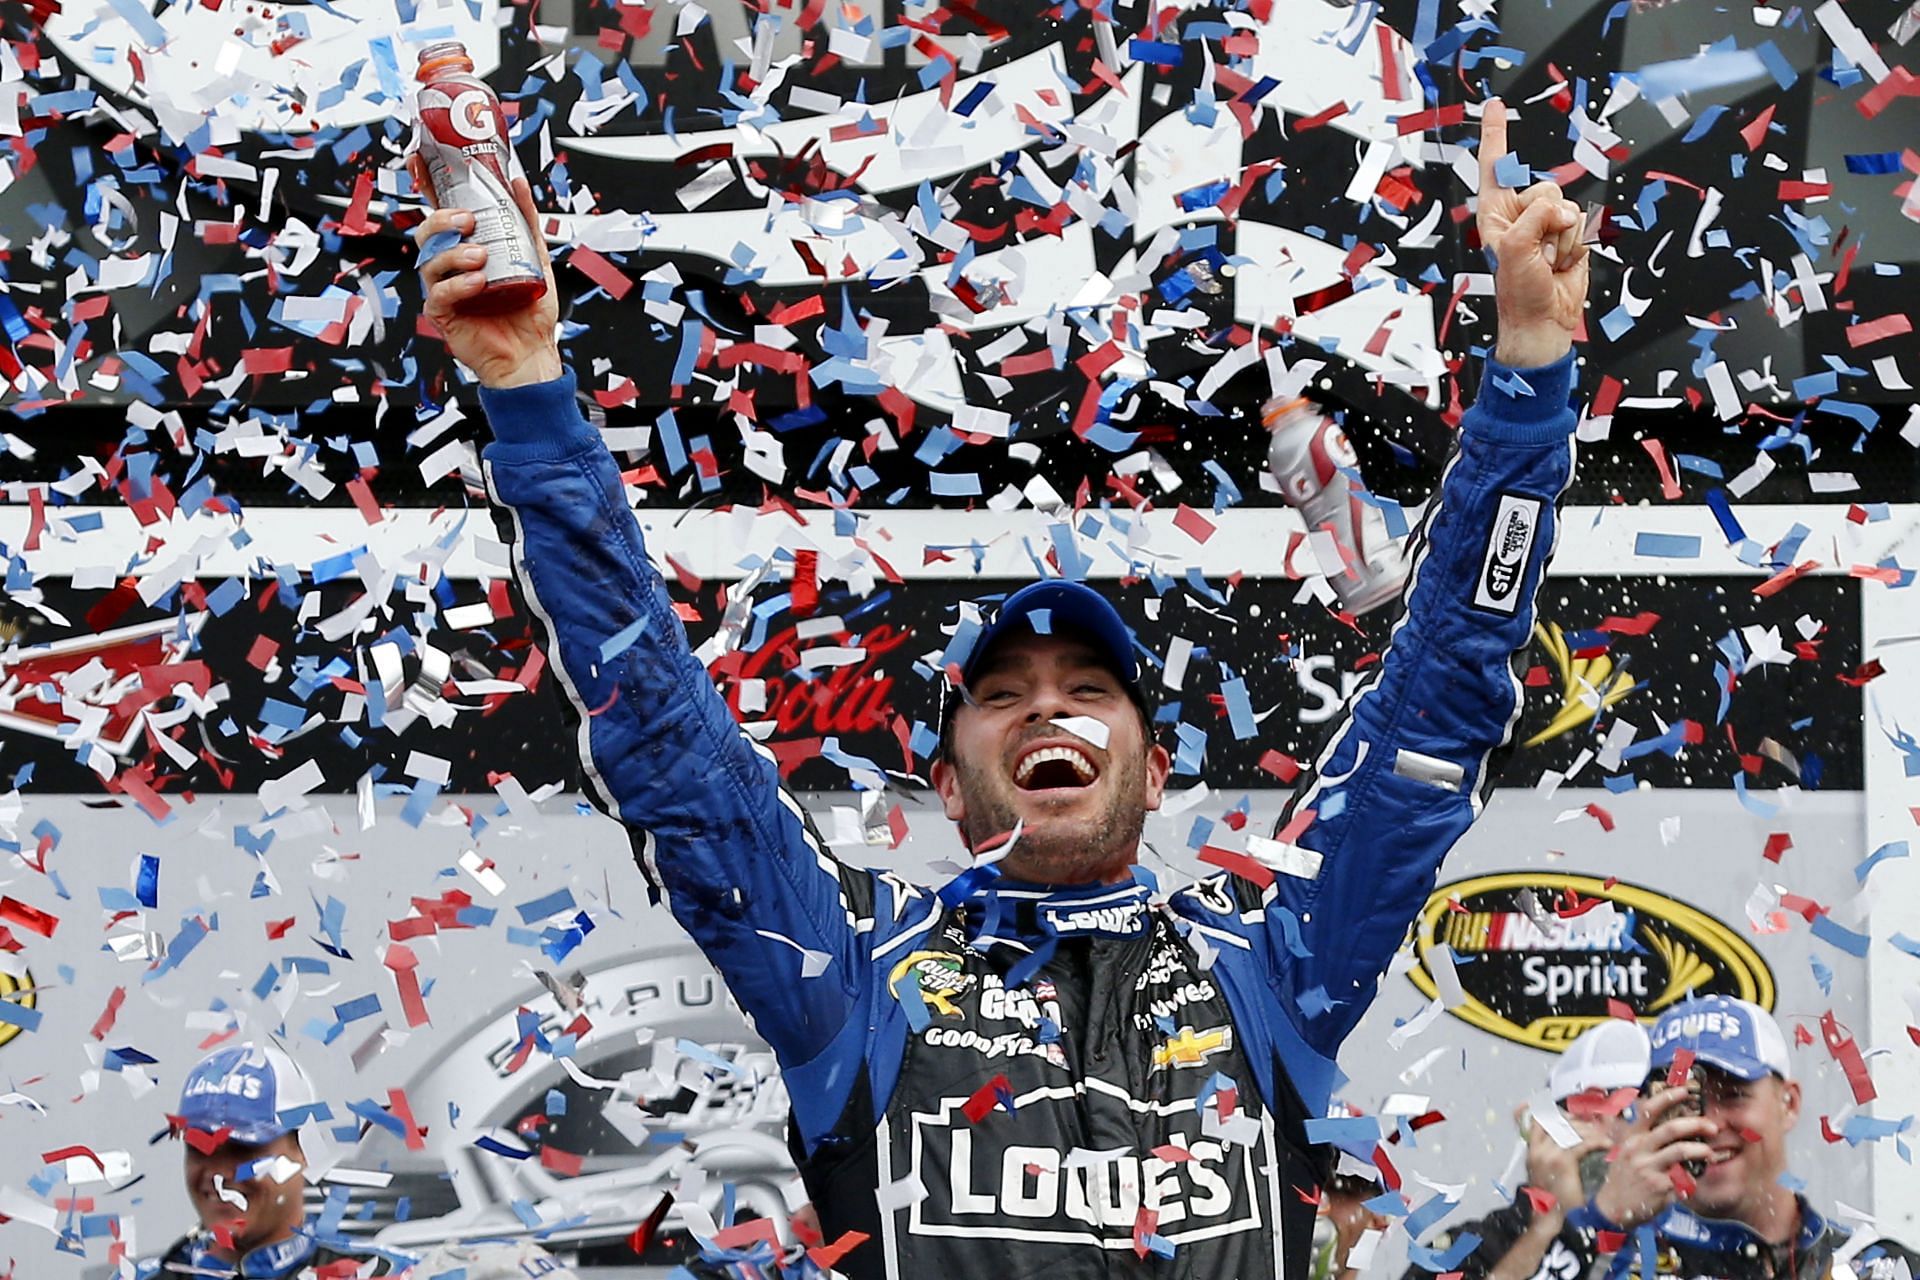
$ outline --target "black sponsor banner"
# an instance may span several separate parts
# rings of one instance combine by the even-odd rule
[[[75,753],[54,733],[92,715],[98,740],[124,745],[118,768],[166,793],[188,788],[248,792],[313,760],[325,775],[320,790],[349,791],[371,770],[377,783],[415,784],[403,771],[413,751],[447,760],[447,791],[487,792],[496,773],[513,773],[525,787],[576,779],[573,740],[564,730],[551,671],[532,659],[523,606],[496,585],[494,624],[456,631],[434,626],[426,638],[449,659],[422,678],[423,657],[393,617],[378,621],[353,642],[324,640],[312,625],[349,604],[358,588],[329,582],[304,627],[295,618],[303,595],[274,583],[193,585],[173,615],[201,614],[191,652],[161,612],[117,608],[111,593],[44,582],[47,603],[71,619],[93,618],[106,638],[40,623],[20,638],[24,647],[58,642],[51,657],[24,649],[9,659],[0,718],[0,776],[39,791],[97,792],[100,752]],[[1791,784],[1851,790],[1862,786],[1859,583],[1842,577],[1805,578],[1767,599],[1753,595],[1754,578],[1548,578],[1538,609],[1543,629],[1520,664],[1526,703],[1504,779],[1529,786],[1546,770],[1568,771],[1586,751],[1602,755],[1573,776],[1572,785],[1732,786],[1737,773],[1751,790]],[[1347,624],[1312,602],[1295,603],[1299,582],[1247,577],[1237,583],[1139,580],[1104,585],[1157,664],[1147,674],[1163,741],[1177,756],[1174,786],[1202,777],[1218,789],[1278,787],[1319,747],[1346,694],[1375,668],[1386,638],[1381,614]],[[916,724],[933,718],[933,667],[962,599],[990,599],[1021,582],[923,578],[855,599],[825,588],[811,618],[840,618],[841,629],[800,639],[801,617],[770,614],[751,651],[722,658],[716,676],[741,718],[774,722],[769,742],[793,785],[806,789],[844,788],[848,771],[821,754],[829,742],[890,772],[925,775],[925,757],[909,754]],[[153,696],[183,682],[225,698],[177,727],[177,751],[160,753],[133,716],[144,705],[165,716],[178,703]],[[410,688],[402,704],[370,727],[364,702],[370,648],[393,641]],[[697,643],[719,617],[720,583],[673,587]],[[1161,666],[1176,636],[1192,644],[1179,689],[1165,688]],[[1253,737],[1236,738],[1226,704],[1243,689],[1259,727]],[[437,591],[440,607],[482,600],[479,583],[448,581]],[[533,693],[459,692],[458,683],[503,679],[531,682]],[[1598,727],[1578,710],[1581,694],[1613,698]],[[47,700],[53,681],[82,694]],[[1620,719],[1635,727],[1630,743],[1615,736]],[[816,650],[842,650],[825,666]],[[762,601],[787,589],[763,586]],[[65,675],[94,663],[88,678]]]

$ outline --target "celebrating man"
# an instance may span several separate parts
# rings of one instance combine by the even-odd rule
[[[1578,210],[1549,182],[1515,193],[1494,176],[1505,151],[1505,108],[1488,104],[1480,149],[1479,233],[1497,260],[1498,350],[1416,543],[1403,616],[1374,678],[1357,692],[1288,816],[1289,843],[1159,902],[1134,867],[1145,814],[1159,805],[1171,761],[1152,738],[1132,637],[1109,603],[1083,584],[1050,580],[1014,593],[974,635],[945,708],[932,782],[979,862],[938,893],[837,863],[782,788],[774,760],[742,732],[691,650],[598,435],[582,418],[556,344],[554,293],[505,316],[461,313],[482,284],[479,248],[449,248],[424,263],[428,316],[479,381],[494,436],[484,467],[512,543],[513,567],[565,695],[592,798],[626,825],[649,881],[710,957],[779,1057],[793,1102],[794,1139],[828,1241],[854,1245],[835,1265],[850,1276],[1305,1276],[1321,1161],[1304,1128],[1327,1104],[1339,1045],[1361,1015],[1447,851],[1471,823],[1519,702],[1509,660],[1530,635],[1533,600],[1554,535],[1554,503],[1571,476],[1571,342],[1584,305],[1588,267]],[[465,211],[437,210],[420,239],[474,227]]]
[[[1920,1256],[1887,1239],[1867,1246],[1821,1216],[1788,1176],[1787,1136],[1800,1116],[1802,1089],[1791,1073],[1786,1037],[1770,1014],[1751,1002],[1714,994],[1684,1001],[1661,1014],[1650,1035],[1657,1084],[1613,1156],[1605,1181],[1585,1204],[1571,1212],[1561,1236],[1584,1274],[1597,1274],[1596,1260],[1615,1252],[1604,1274],[1623,1276],[1647,1246],[1659,1250],[1658,1271],[1706,1280],[1822,1280],[1839,1274],[1883,1280],[1913,1273]],[[1698,1076],[1698,1088],[1665,1085],[1668,1071]],[[1848,1261],[1849,1272],[1836,1267],[1836,1255]]]
[[[318,1240],[304,1214],[306,1160],[297,1130],[298,1115],[317,1100],[311,1083],[293,1060],[276,1046],[246,1043],[214,1051],[193,1067],[183,1085],[176,1126],[187,1141],[184,1177],[201,1226],[175,1243],[144,1275],[249,1278],[253,1280],[301,1280],[350,1259],[356,1276],[388,1275],[390,1258],[343,1253]]]

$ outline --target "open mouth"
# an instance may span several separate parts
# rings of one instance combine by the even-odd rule
[[[1039,791],[1083,788],[1092,784],[1099,776],[1099,766],[1085,753],[1072,745],[1050,744],[1028,750],[1016,763],[1013,778],[1016,786],[1025,791]]]

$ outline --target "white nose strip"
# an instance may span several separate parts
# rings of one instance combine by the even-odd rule
[[[1086,741],[1099,750],[1106,750],[1109,741],[1110,729],[1106,723],[1093,717],[1074,715],[1055,716],[1050,723]]]

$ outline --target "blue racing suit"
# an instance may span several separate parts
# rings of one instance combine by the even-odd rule
[[[592,801],[625,825],[648,881],[702,948],[778,1057],[793,1104],[792,1141],[829,1241],[856,1229],[870,1238],[836,1265],[852,1277],[1085,1276],[1304,1277],[1322,1155],[1305,1137],[1305,1121],[1323,1115],[1336,1080],[1335,1056],[1431,889],[1443,857],[1473,821],[1522,701],[1512,661],[1526,643],[1572,457],[1571,357],[1535,371],[1491,370],[1415,541],[1407,596],[1384,657],[1350,701],[1288,812],[1314,810],[1285,871],[1264,882],[1223,873],[1159,898],[1146,883],[1052,888],[965,876],[938,892],[837,861],[782,784],[774,758],[739,727],[689,643],[623,494],[616,465],[576,405],[573,378],[483,395],[494,438],[483,459],[517,579],[558,679]]]

